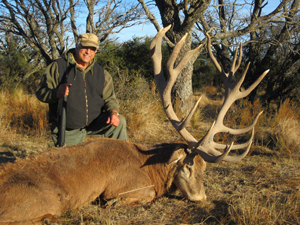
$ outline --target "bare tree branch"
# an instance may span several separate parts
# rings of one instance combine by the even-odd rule
[[[139,19],[143,13],[136,4],[130,7],[128,3],[121,0],[116,1],[112,0],[105,1],[95,0],[78,0],[74,2],[74,0],[9,0],[0,0],[0,4],[3,8],[3,13],[0,17],[0,32],[9,32],[15,35],[22,37],[29,46],[41,55],[45,63],[49,64],[56,59],[68,48],[71,43],[77,42],[80,26],[86,19],[86,28],[84,32],[91,32],[99,36],[100,41],[104,41],[112,34],[120,32],[123,29],[140,23]],[[70,38],[70,33],[74,35]]]
[[[269,12],[265,10],[268,5],[268,1],[264,0],[247,1],[245,0],[217,0],[213,1],[207,0],[184,0],[180,1],[164,0],[155,0],[156,6],[159,10],[162,23],[164,27],[171,24],[172,28],[165,34],[172,43],[176,43],[186,33],[192,32],[193,37],[197,40],[202,43],[206,33],[211,33],[213,46],[222,65],[225,69],[229,67],[232,54],[231,46],[237,45],[240,41],[244,42],[245,50],[249,52],[245,56],[245,60],[251,60],[259,61],[263,59],[268,55],[271,57],[278,51],[278,44],[284,43],[290,51],[290,53],[297,54],[298,49],[291,42],[294,33],[299,30],[299,20],[296,19],[299,14],[299,4],[300,0],[281,0],[275,8]],[[191,90],[191,82],[185,82],[190,79],[194,69],[191,67],[184,72],[185,80],[179,76],[177,81],[182,83],[177,85],[179,90]],[[144,0],[139,0],[143,7],[145,12],[149,19],[157,29],[158,25],[157,19],[153,16],[147,7],[154,2],[145,3]],[[278,28],[281,27],[282,32],[275,36],[269,37],[268,33],[271,26]],[[183,102],[189,100],[184,98],[186,94],[181,92],[179,95],[173,95],[174,98],[179,98]],[[290,55],[291,65],[295,65],[297,58]],[[276,39],[279,43],[273,46],[268,53],[267,49]],[[263,67],[259,70],[257,65],[256,71],[252,70],[253,73],[260,74]],[[183,53],[189,51],[190,47],[182,48]],[[186,45],[193,44],[187,39]],[[170,53],[173,50],[170,44],[170,48]],[[296,66],[293,71],[297,71]],[[248,76],[251,78],[256,76]],[[177,88],[175,83],[175,89]]]

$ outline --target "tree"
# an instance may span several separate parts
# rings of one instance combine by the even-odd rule
[[[251,43],[264,44],[255,40],[267,26],[280,23],[294,28],[287,29],[295,34],[297,30],[294,19],[299,11],[299,0],[282,0],[273,12],[266,12],[265,7],[268,1],[262,0],[254,0],[250,2],[233,0],[187,0],[183,1],[161,0],[155,0],[156,5],[160,13],[162,25],[165,26],[172,24],[172,28],[167,33],[165,39],[169,46],[171,52],[174,44],[180,40],[185,33],[189,35],[179,58],[191,48],[191,44],[192,36],[200,42],[204,43],[203,38],[206,33],[211,33],[213,44],[217,57],[226,72],[229,69],[232,53],[230,46],[235,45],[240,41]],[[180,98],[181,106],[184,112],[187,108],[182,107],[185,103],[189,102],[190,97],[192,93],[192,84],[193,60],[185,69],[179,77],[173,91],[173,97]],[[150,11],[148,6],[151,6],[152,2],[147,4],[142,0],[138,0],[142,5],[147,16],[151,23],[159,30],[160,26],[156,18]],[[254,59],[248,55],[248,60]],[[189,109],[192,104],[188,104]],[[293,50],[297,52],[297,48]],[[252,49],[254,51],[255,45]]]
[[[210,0],[200,0],[196,1],[192,0],[181,1],[163,0],[155,0],[156,6],[158,7],[161,17],[162,23],[164,27],[172,24],[171,29],[167,33],[165,39],[169,46],[171,52],[175,44],[187,33],[188,35],[179,55],[177,62],[182,58],[185,53],[191,49],[192,39],[192,31],[195,23],[198,19],[201,14],[205,12],[209,5]],[[194,57],[188,64],[182,72],[178,77],[173,89],[172,95],[177,103],[178,101],[178,108],[183,112],[185,112],[192,107],[192,84],[193,62],[197,59]],[[161,29],[155,17],[150,11],[144,0],[138,0],[142,5],[147,16],[152,23],[153,23],[157,30]]]
[[[32,88],[31,86],[34,81],[31,77],[38,74],[37,72],[41,69],[41,62],[36,56],[35,52],[24,43],[24,41],[19,37],[7,33],[0,41],[1,45],[0,46],[0,85],[1,89],[7,89],[11,91],[20,86],[21,85],[25,85],[28,90]]]
[[[152,38],[148,37],[144,38],[139,38],[133,37],[133,39],[120,44],[115,42],[106,42],[105,45],[100,47],[104,49],[96,57],[96,61],[100,63],[103,67],[113,75],[118,71],[123,70],[128,70],[129,73],[138,73],[138,75],[145,78],[149,81],[153,81],[152,64],[151,57],[150,59],[148,52]],[[166,45],[162,45],[163,64],[165,63],[169,55]]]
[[[4,35],[8,33],[21,37],[27,45],[31,47],[44,61],[48,65],[54,60],[58,58],[71,44],[77,41],[79,34],[81,23],[86,19],[86,28],[83,32],[91,32],[97,35],[101,41],[105,41],[111,34],[120,32],[124,28],[140,23],[137,19],[142,15],[137,4],[133,4],[130,0],[126,2],[122,0],[110,0],[106,1],[94,0],[85,1],[79,0],[75,2],[72,0],[52,0],[48,1],[44,0],[0,0],[0,4],[2,8],[2,13],[0,16],[0,35]],[[69,36],[73,34],[73,38]]]
[[[230,1],[218,0],[219,5],[214,6],[214,10],[208,11],[196,24],[197,28],[202,34],[208,31],[214,32],[215,44],[213,45],[218,59],[222,64],[224,69],[228,71],[232,54],[230,46],[235,46],[242,41],[245,49],[243,61],[245,65],[251,62],[251,67],[245,83],[246,87],[250,86],[262,72],[268,69],[272,69],[260,86],[262,90],[265,90],[265,94],[261,97],[262,101],[269,102],[273,100],[280,101],[290,97],[295,97],[295,90],[300,86],[299,67],[299,40],[298,35],[300,26],[299,15],[299,10],[300,0],[288,0],[282,1],[273,11],[266,14],[266,8],[268,5],[268,1],[261,0],[257,0],[247,4],[230,4]],[[250,96],[250,100],[254,101],[258,88]]]
[[[247,55],[249,60],[256,63],[254,69],[250,71],[250,78],[248,82],[248,86],[264,69],[270,68],[271,70],[269,75],[267,76],[263,87],[266,93],[262,96],[262,100],[268,103],[272,101],[279,103],[284,101],[288,98],[293,98],[298,100],[300,83],[300,42],[299,38],[300,22],[300,18],[299,11],[300,1],[291,1],[285,4],[282,10],[285,16],[281,18],[277,22],[273,22],[264,27],[256,32],[250,32],[250,38],[251,42],[247,47]],[[255,96],[255,92],[251,96],[252,101]]]

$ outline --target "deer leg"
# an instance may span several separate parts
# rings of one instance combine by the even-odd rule
[[[126,204],[131,203],[144,203],[152,201],[156,196],[156,193],[154,189],[153,185],[149,185],[151,186],[144,187],[140,189],[133,190],[129,192],[121,193],[119,194],[119,198],[121,201],[121,202]]]

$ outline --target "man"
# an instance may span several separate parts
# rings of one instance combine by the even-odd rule
[[[90,32],[80,35],[75,49],[71,49],[62,55],[62,57],[55,61],[47,67],[36,92],[37,98],[41,101],[49,104],[49,121],[51,124],[51,135],[56,147],[58,144],[59,122],[59,116],[61,108],[61,99],[67,95],[66,120],[65,143],[67,145],[83,142],[86,135],[91,134],[103,134],[107,137],[125,140],[127,139],[125,118],[119,114],[119,105],[114,92],[113,83],[111,75],[95,62],[94,58],[99,44],[98,37]],[[62,81],[67,77],[67,82]]]

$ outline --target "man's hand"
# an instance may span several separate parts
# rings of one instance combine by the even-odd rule
[[[69,88],[73,85],[69,83],[70,84],[63,84],[59,85],[58,89],[56,93],[56,97],[59,99],[65,97],[63,96],[68,96],[69,92]]]
[[[112,126],[118,126],[119,124],[119,120],[120,122],[118,112],[115,110],[113,110],[108,118],[107,122],[106,123],[111,125]]]

